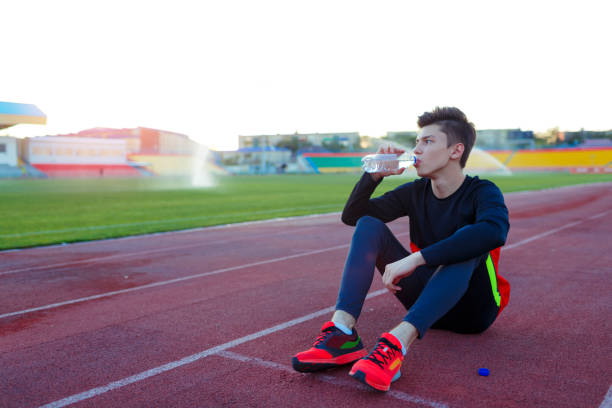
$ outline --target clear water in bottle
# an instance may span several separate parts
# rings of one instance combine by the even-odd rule
[[[362,158],[362,166],[364,171],[370,173],[384,172],[397,170],[399,168],[407,168],[414,165],[418,159],[412,154],[404,154],[400,155],[392,154],[371,154]]]

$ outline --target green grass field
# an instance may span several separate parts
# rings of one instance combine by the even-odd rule
[[[218,178],[218,186],[213,188],[191,188],[185,179],[94,179],[0,180],[0,210],[3,216],[0,220],[0,249],[6,249],[116,237],[281,217],[340,211],[359,176],[355,174],[332,175],[297,175],[239,176]],[[489,177],[505,192],[539,189],[575,184],[612,181],[612,175],[552,173]],[[380,194],[412,179],[408,177],[390,177],[376,191]]]

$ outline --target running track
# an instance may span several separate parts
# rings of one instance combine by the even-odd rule
[[[510,304],[493,326],[482,335],[461,335],[433,330],[412,346],[402,368],[403,376],[386,395],[370,391],[347,376],[348,368],[315,375],[292,372],[290,356],[311,344],[321,325],[331,313],[353,228],[341,224],[338,213],[68,245],[0,252],[0,407],[202,407],[315,406],[360,408],[397,406],[432,407],[612,407],[612,281],[612,183],[505,195],[511,218],[510,236],[501,256],[500,268],[512,285]],[[377,275],[358,326],[367,347],[402,318],[404,310],[383,288]],[[406,245],[409,241],[407,220],[398,220],[389,225]],[[492,370],[489,378],[476,375],[480,366]]]

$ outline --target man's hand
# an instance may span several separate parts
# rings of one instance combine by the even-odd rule
[[[382,277],[383,285],[391,292],[395,293],[402,288],[396,285],[401,279],[412,274],[417,267],[425,264],[426,263],[420,251],[412,254],[407,257],[393,263],[387,264],[385,268],[385,271]]]
[[[397,170],[384,172],[370,173],[373,180],[377,182],[382,178],[391,175],[398,175],[402,173],[406,168],[398,168]],[[390,146],[380,146],[376,154],[395,154],[398,156],[404,153],[406,151],[403,149],[401,149]]]

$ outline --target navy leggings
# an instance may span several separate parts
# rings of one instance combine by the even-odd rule
[[[418,337],[422,338],[428,328],[451,330],[460,333],[480,333],[491,325],[497,316],[498,308],[494,299],[483,256],[459,263],[436,267],[424,265],[419,267],[410,275],[400,280],[398,284],[402,289],[395,294],[408,311],[403,320],[415,326],[418,331]],[[358,319],[366,296],[372,282],[375,265],[382,275],[387,264],[392,263],[408,256],[410,252],[406,250],[383,222],[373,217],[365,216],[360,218],[355,229],[342,277],[336,308],[346,312]]]

